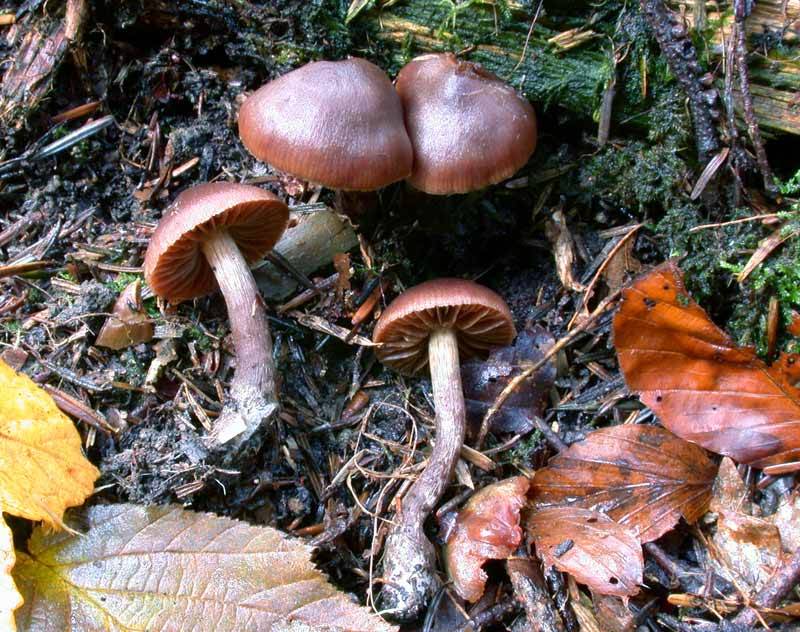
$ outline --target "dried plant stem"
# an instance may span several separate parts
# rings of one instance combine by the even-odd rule
[[[229,398],[214,426],[213,434],[215,442],[223,444],[235,438],[238,444],[243,443],[278,409],[272,355],[272,346],[264,304],[247,263],[232,237],[224,230],[215,233],[204,242],[202,249],[214,273],[228,309],[234,346],[237,357],[237,368],[230,387]]]
[[[384,553],[384,562],[382,602],[391,615],[400,620],[412,620],[418,618],[439,585],[435,572],[435,550],[424,534],[424,522],[444,492],[452,476],[463,442],[465,430],[465,410],[460,370],[457,337],[451,329],[441,329],[431,333],[428,350],[434,402],[436,409],[436,442],[426,468],[411,487],[403,499],[401,511],[387,538]]]

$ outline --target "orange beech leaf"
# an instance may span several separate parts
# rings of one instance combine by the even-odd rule
[[[630,389],[639,393],[642,401],[656,413],[664,425],[674,433],[707,449],[760,468],[800,459],[800,390],[793,385],[800,375],[800,364],[795,356],[784,355],[770,367],[757,358],[752,348],[737,346],[727,334],[715,325],[685,291],[680,271],[673,262],[667,262],[640,279],[624,292],[622,305],[614,320],[614,337],[621,368]]]
[[[717,469],[704,450],[677,437],[665,429],[652,426],[620,425],[595,431],[552,459],[546,467],[535,472],[530,495],[537,506],[570,505],[600,511],[619,523],[629,527],[645,542],[654,540],[673,528],[682,514],[690,524],[697,520],[707,509]]]
[[[445,565],[456,592],[467,601],[476,602],[483,594],[487,576],[481,567],[489,559],[504,559],[511,555],[522,541],[522,531],[520,527],[520,509],[525,505],[529,482],[526,477],[518,476],[489,485],[474,494],[459,513],[445,548]]]
[[[637,594],[643,579],[643,559],[641,543],[633,531],[598,512],[573,506],[543,508],[534,511],[527,521],[527,531],[534,541],[537,553],[545,564],[566,572],[598,594],[619,596],[624,598]]]

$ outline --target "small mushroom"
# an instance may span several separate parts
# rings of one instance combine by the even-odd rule
[[[413,148],[415,164],[408,182],[419,190],[432,194],[464,193],[486,187],[511,176],[526,163],[535,150],[537,140],[536,119],[533,107],[510,86],[479,65],[459,59],[451,53],[424,55],[416,58],[401,69],[396,81],[396,87],[403,104],[406,126]]]
[[[351,58],[341,61],[320,61],[307,64],[263,86],[244,101],[239,114],[239,132],[244,145],[256,158],[292,175],[335,189],[357,191],[374,190],[405,178],[411,173],[412,161],[411,143],[405,129],[401,102],[390,80],[381,69],[364,59]]]
[[[500,296],[487,288],[470,281],[458,279],[439,279],[420,284],[406,291],[385,310],[375,328],[373,339],[378,344],[377,354],[383,364],[405,374],[413,374],[429,366],[436,414],[436,441],[427,466],[403,498],[401,511],[386,540],[383,573],[385,584],[382,594],[383,606],[400,620],[412,620],[417,618],[437,588],[438,581],[435,572],[435,551],[422,530],[425,520],[444,492],[456,465],[465,434],[465,406],[461,383],[460,358],[487,354],[491,348],[509,344],[516,334],[509,308]]]
[[[259,294],[248,264],[253,263],[270,250],[284,231],[288,221],[288,207],[273,194],[253,186],[230,183],[211,183],[191,187],[180,194],[157,226],[146,252],[144,266],[145,279],[156,294],[175,303],[208,294],[219,288],[226,302],[237,359],[236,370],[225,405],[212,433],[214,441],[218,446],[236,437],[239,447],[278,409],[271,341],[263,300]]]

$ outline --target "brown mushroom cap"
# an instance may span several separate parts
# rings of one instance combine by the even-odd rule
[[[256,261],[272,248],[286,228],[289,215],[287,206],[273,194],[254,186],[232,183],[210,183],[191,187],[180,194],[163,216],[152,237],[145,256],[144,267],[145,278],[155,294],[176,302],[212,293],[218,287],[214,274],[201,249],[204,237],[215,230],[224,228],[236,242],[244,258],[250,263]]]
[[[456,332],[461,356],[466,358],[487,353],[491,348],[511,344],[516,334],[511,313],[505,301],[492,290],[471,281],[453,278],[445,278],[425,282],[408,290],[392,302],[383,313],[374,330],[373,337],[374,342],[383,344],[376,351],[381,362],[402,373],[412,374],[424,368],[428,362],[428,339],[432,331],[439,328],[453,328]]]
[[[364,59],[350,58],[337,62],[321,61],[307,64],[261,87],[244,102],[239,113],[239,133],[244,144],[255,157],[285,172],[335,189],[352,190],[374,190],[407,177],[411,173],[412,149],[404,124],[401,102],[390,80],[381,69]]]
[[[404,66],[397,78],[396,87],[403,104],[406,125],[414,150],[414,166],[409,182],[418,189],[431,194],[463,193],[488,186],[511,176],[526,163],[535,150],[537,137],[535,112],[530,103],[518,95],[513,88],[479,65],[458,59],[452,53],[422,55]]]

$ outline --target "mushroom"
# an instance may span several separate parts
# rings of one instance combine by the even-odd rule
[[[396,88],[403,104],[406,126],[413,148],[415,164],[408,182],[419,190],[432,194],[464,193],[486,187],[511,176],[526,163],[535,150],[537,138],[535,113],[533,107],[510,86],[477,64],[462,60],[450,53],[424,55],[416,58],[401,69],[396,81]]]
[[[288,221],[288,207],[273,194],[253,186],[231,183],[211,183],[191,187],[180,194],[158,224],[147,249],[144,264],[145,279],[156,294],[175,303],[208,294],[219,288],[226,302],[237,361],[227,400],[212,432],[212,439],[218,446],[235,438],[239,447],[278,409],[271,341],[263,300],[259,294],[248,264],[257,260],[270,250],[284,231]]]
[[[406,291],[385,310],[375,327],[373,339],[378,344],[377,355],[383,364],[405,374],[413,374],[429,366],[436,414],[436,441],[426,467],[403,498],[401,511],[388,535],[384,551],[384,588],[382,594],[383,605],[398,619],[409,620],[416,619],[437,587],[434,548],[425,536],[423,526],[425,520],[444,492],[456,465],[465,434],[465,409],[459,364],[461,356],[485,355],[492,347],[508,345],[516,334],[509,308],[500,296],[487,288],[467,280],[447,278],[425,282]]]
[[[256,158],[292,175],[335,189],[354,191],[376,190],[411,174],[412,148],[404,124],[401,102],[390,80],[381,69],[364,59],[349,58],[341,61],[320,61],[307,64],[263,86],[245,100],[239,112],[239,134],[245,146]]]

